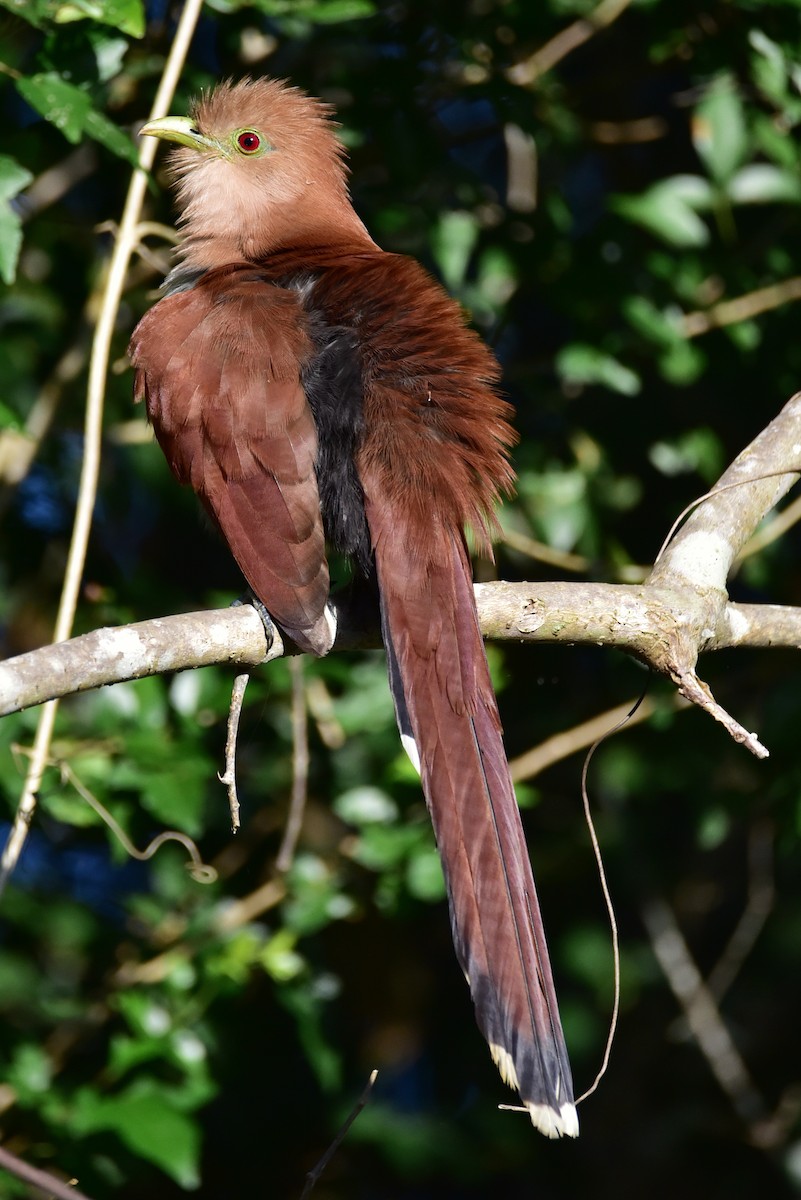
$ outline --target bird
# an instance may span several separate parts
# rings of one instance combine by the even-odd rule
[[[254,596],[301,651],[322,657],[336,637],[326,546],[334,547],[377,586],[388,673],[401,739],[421,778],[445,878],[454,948],[469,987],[477,1021],[503,1080],[517,1092],[535,1128],[551,1138],[579,1134],[571,1072],[529,855],[503,744],[501,724],[476,612],[465,529],[489,554],[496,502],[513,488],[511,407],[499,392],[499,363],[443,288],[415,259],[379,248],[350,201],[346,159],[331,107],[282,79],[249,78],[223,82],[194,102],[187,115],[151,119],[139,132],[172,143],[169,164],[179,206],[180,247],[161,297],[139,322],[130,341],[136,388],[173,475],[194,490],[224,538]]]

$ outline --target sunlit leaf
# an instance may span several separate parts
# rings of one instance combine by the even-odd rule
[[[720,184],[726,184],[737,169],[744,161],[748,152],[748,140],[743,111],[743,104],[731,77],[725,76],[715,81],[695,111],[692,122],[692,137],[697,152],[706,165],[712,177]]]
[[[109,120],[104,114],[93,108],[90,96],[79,88],[63,80],[54,71],[21,78],[15,82],[21,96],[48,121],[61,131],[69,142],[76,143],[86,134],[98,141],[114,153],[133,162],[137,162],[137,152],[129,137]]]
[[[182,1187],[193,1188],[199,1185],[200,1130],[197,1122],[178,1107],[171,1089],[145,1077],[141,1077],[121,1093],[108,1095],[85,1087],[78,1095],[78,1102],[71,1119],[72,1128],[81,1135],[105,1129],[114,1132],[131,1151],[157,1166]]]
[[[307,22],[313,25],[331,25],[349,21],[363,19],[374,15],[376,9],[373,0],[209,0],[209,6],[220,12],[233,12],[245,7],[255,7],[270,17],[277,18],[286,17]]]
[[[675,176],[656,184],[639,196],[616,196],[611,202],[612,208],[622,216],[643,226],[669,244],[683,247],[704,246],[709,240],[709,229],[697,212],[712,205],[713,196],[709,185],[699,177],[687,176]]]
[[[374,787],[362,787],[340,794],[334,802],[334,810],[341,819],[347,823],[360,826],[376,823],[386,824],[396,820],[398,815],[397,805],[386,792]]]
[[[771,164],[761,163],[747,166],[738,171],[728,182],[727,193],[732,202],[739,204],[781,202],[797,203],[801,202],[801,180],[797,172],[783,169]]]
[[[560,351],[556,359],[556,368],[562,378],[570,382],[585,385],[601,385],[621,394],[630,396],[638,393],[641,385],[638,375],[612,356],[597,348],[583,344],[574,343]]]
[[[22,228],[19,216],[10,206],[9,201],[20,191],[30,183],[33,177],[29,171],[7,155],[0,155],[0,276],[6,284],[11,284],[15,277],[17,262],[22,242]]]
[[[105,24],[137,38],[142,37],[145,31],[145,12],[142,0],[67,0],[67,2],[53,4],[53,21],[62,24],[85,19],[91,19]]]
[[[478,237],[478,225],[474,214],[462,211],[450,211],[442,214],[432,237],[434,255],[443,278],[450,290],[458,290],[464,282],[469,262]]]
[[[34,26],[40,27],[44,25],[52,12],[52,0],[0,0],[1,7],[23,18]]]
[[[445,882],[440,858],[435,846],[428,845],[422,847],[411,856],[407,867],[406,876],[407,886],[411,895],[428,903],[439,901],[446,896]]]

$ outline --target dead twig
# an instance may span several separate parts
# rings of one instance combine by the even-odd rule
[[[328,1164],[336,1152],[356,1118],[368,1103],[378,1072],[375,1068],[371,1073],[367,1083],[361,1095],[337,1134],[334,1140],[314,1168],[306,1175],[306,1182],[300,1200],[306,1200]]]
[[[225,770],[223,774],[218,774],[219,781],[226,786],[232,825],[232,832],[236,833],[240,827],[240,807],[236,783],[236,751],[238,732],[245,692],[250,678],[249,672],[242,672],[235,677],[229,709],[225,753]]]
[[[637,712],[644,704],[646,697],[644,690],[628,711],[599,737],[590,748],[584,760],[581,777],[581,792],[584,815],[597,865],[599,880],[608,916],[612,942],[613,984],[613,1003],[607,1039],[600,1067],[591,1085],[576,1099],[576,1104],[580,1104],[595,1092],[607,1070],[619,1018],[621,982],[619,930],[600,845],[591,810],[588,788],[588,775],[591,761],[600,745],[633,720]]]
[[[634,711],[635,700],[630,700],[603,712],[563,732],[548,738],[523,754],[509,761],[513,782],[520,782],[533,779],[554,764],[592,745],[612,727],[617,728],[622,721],[630,727],[646,721],[657,711],[666,707],[680,712],[691,707],[681,696],[675,695],[667,700],[658,701],[646,696]]]
[[[672,991],[682,1010],[691,1031],[715,1078],[737,1113],[750,1128],[765,1120],[768,1114],[764,1100],[755,1085],[744,1061],[733,1041],[712,995],[693,959],[669,905],[662,898],[653,898],[643,905],[642,916],[655,956]]]
[[[772,822],[766,820],[760,822],[750,830],[748,842],[749,876],[748,896],[745,908],[721,955],[709,974],[705,984],[718,1002],[724,997],[750,954],[773,908],[775,897],[775,889],[773,869],[773,847],[775,831]]]
[[[753,291],[727,301],[721,301],[709,309],[696,311],[684,315],[680,324],[681,333],[689,339],[701,336],[714,329],[748,320],[762,313],[794,301],[801,299],[801,276],[788,279]]]
[[[629,5],[632,0],[604,0],[588,14],[572,23],[525,60],[514,65],[505,72],[508,81],[519,86],[530,87],[543,75],[552,69],[561,60],[595,35],[618,19]]]
[[[89,1198],[70,1183],[66,1183],[46,1171],[31,1166],[16,1155],[0,1146],[0,1166],[10,1174],[19,1179],[39,1189],[55,1200],[89,1200]]]
[[[188,835],[176,830],[163,831],[150,841],[143,851],[135,846],[121,826],[105,806],[83,783],[68,763],[63,760],[52,757],[45,764],[58,770],[62,782],[70,785],[76,792],[93,810],[112,833],[129,856],[138,861],[147,861],[167,842],[176,842],[185,848],[189,857],[188,871],[197,883],[210,884],[217,880],[217,871],[203,861],[196,844]],[[12,754],[29,757],[32,753],[31,749],[15,743],[11,745]]]

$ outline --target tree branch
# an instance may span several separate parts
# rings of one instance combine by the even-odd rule
[[[555,583],[499,583],[476,585],[475,594],[483,636],[503,640],[611,646],[624,650],[676,682],[681,693],[723,723],[732,735],[761,757],[767,753],[757,740],[721,709],[694,671],[699,652],[745,646],[801,648],[801,609],[776,605],[734,604],[727,599],[726,579],[733,562],[765,514],[797,479],[801,458],[801,393],[789,401],[777,418],[738,456],[709,495],[704,497],[660,556],[648,579],[643,584]],[[284,647],[279,636],[268,650],[261,619],[249,605],[162,618],[115,629],[104,629],[0,663],[0,716],[97,686],[216,663],[253,667],[295,650]],[[336,650],[380,646],[376,613],[366,613],[353,594],[345,593],[331,601],[337,616]]]
[[[104,628],[0,662],[0,717],[53,699],[148,676],[212,665],[229,665],[252,668],[296,651],[277,638],[268,653],[261,619],[249,605],[175,615],[115,628]],[[633,654],[662,674],[671,675],[670,643],[686,612],[680,590],[663,592],[640,585],[500,582],[474,585],[481,629],[486,638],[518,642],[615,647]],[[711,636],[705,639],[705,651],[745,646],[801,649],[801,608],[772,605],[744,605],[729,603],[723,609]],[[343,621],[333,649],[340,651],[381,647],[377,624],[354,631],[349,620],[352,614],[348,599],[332,604]]]

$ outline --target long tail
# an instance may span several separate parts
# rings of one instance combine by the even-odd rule
[[[551,1138],[579,1134],[570,1069],[562,1032],[546,941],[525,839],[504,750],[500,722],[478,623],[466,550],[460,540],[450,537],[438,564],[416,573],[407,556],[396,564],[389,540],[376,546],[384,636],[399,727],[403,741],[419,768],[446,878],[453,938],[457,956],[469,983],[478,1022],[503,1079],[519,1092],[536,1128]]]

